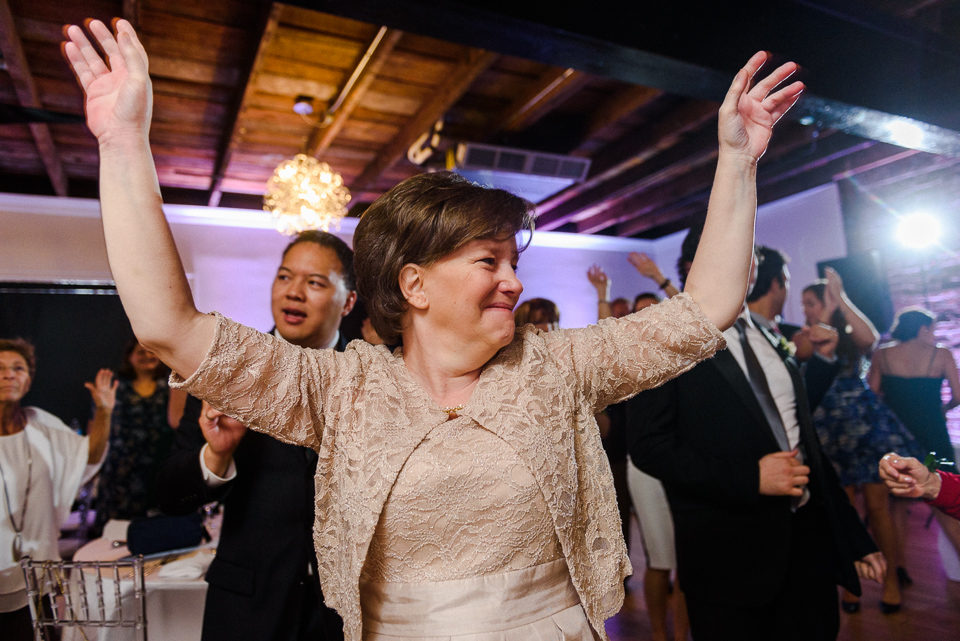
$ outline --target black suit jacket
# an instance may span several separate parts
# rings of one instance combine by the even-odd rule
[[[792,516],[789,497],[762,496],[759,492],[759,460],[766,455],[781,450],[743,372],[730,352],[725,350],[690,371],[656,389],[643,392],[628,403],[632,463],[663,482],[674,519],[678,568],[682,589],[725,605],[758,606],[771,601],[785,582],[791,546],[804,543],[791,540]],[[810,469],[811,506],[825,516],[833,544],[833,558],[823,560],[835,566],[838,582],[859,595],[860,587],[853,563],[877,549],[848,500],[829,461],[823,455],[812,424],[810,407],[804,383],[793,359],[783,354],[796,394],[801,446]],[[807,378],[819,399],[836,374],[837,365],[815,358],[808,363]]]
[[[343,639],[342,622],[336,613],[323,605],[317,573],[312,531],[315,511],[314,481],[318,455],[310,449],[279,442],[267,435],[249,430],[233,455],[238,477],[220,488],[210,490],[204,481],[198,457],[205,442],[199,423],[201,401],[190,396],[176,436],[174,452],[161,468],[158,478],[161,510],[174,515],[190,513],[207,503],[218,501],[224,505],[224,518],[216,556],[207,573],[208,588],[203,627],[203,641],[326,639],[332,641]],[[303,621],[305,611],[316,615]],[[344,350],[342,337],[337,349]]]

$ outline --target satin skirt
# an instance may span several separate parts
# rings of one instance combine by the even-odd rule
[[[363,614],[363,639],[369,641],[390,641],[414,638],[418,639],[470,641],[521,641],[538,640],[591,641],[596,640],[571,581],[565,560],[560,559],[526,569],[468,579],[418,583],[361,583],[361,606]]]

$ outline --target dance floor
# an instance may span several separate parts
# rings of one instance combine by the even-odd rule
[[[924,526],[930,509],[920,503],[911,509],[909,528],[912,537],[907,547],[908,567],[915,584],[904,590],[902,612],[892,615],[884,615],[879,611],[880,587],[875,584],[866,585],[861,611],[851,616],[841,612],[841,629],[838,641],[926,641],[960,639],[960,583],[947,580],[941,568],[937,546],[937,526],[935,522],[926,530]],[[634,534],[631,546],[631,558],[635,572],[628,582],[629,589],[624,606],[619,614],[607,622],[606,627],[612,641],[636,641],[650,638],[650,628],[642,592],[642,580],[644,560],[639,541]]]

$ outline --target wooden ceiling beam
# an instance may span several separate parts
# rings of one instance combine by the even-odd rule
[[[622,138],[595,155],[591,168],[591,177],[582,183],[577,184],[538,205],[538,228],[549,230],[569,222],[578,211],[630,184],[638,167],[660,153],[681,142],[688,133],[697,130],[716,117],[717,109],[715,105],[691,100],[675,110],[652,126],[646,126]]]
[[[647,215],[664,207],[666,203],[675,203],[695,194],[701,194],[705,189],[708,194],[712,186],[716,170],[715,164],[711,162],[702,164],[676,179],[658,185],[651,189],[642,192],[596,216],[577,222],[577,233],[595,234],[612,226],[624,224]]]
[[[595,183],[588,189],[581,189],[576,195],[538,217],[538,227],[548,231],[568,222],[576,222],[590,217],[615,206],[620,202],[638,192],[682,174],[699,165],[713,160],[718,152],[714,127],[708,120],[706,125],[685,135],[683,131],[666,130],[654,135],[642,151],[606,180],[586,181]],[[606,172],[602,177],[606,178],[611,172]]]
[[[305,147],[305,154],[321,158],[355,110],[359,106],[370,87],[404,33],[395,29],[389,29],[381,38],[369,60],[365,65],[361,74],[356,83],[337,111],[328,125],[316,128],[312,131]]]
[[[478,140],[487,140],[498,133],[520,131],[531,126],[583,86],[588,80],[588,76],[571,68],[563,69],[551,68],[507,107],[494,117],[482,133],[478,136]]]
[[[230,110],[231,117],[226,121],[233,123],[223,131],[228,132],[222,139],[217,151],[217,155],[211,180],[208,202],[209,207],[218,207],[223,194],[223,181],[231,159],[242,140],[245,130],[242,124],[242,116],[256,90],[256,78],[267,49],[275,37],[283,5],[273,2],[263,22],[257,47],[251,57],[247,73],[242,86],[244,91],[238,92]]]
[[[578,231],[585,233],[596,233],[611,226],[623,224],[656,210],[664,208],[667,203],[678,201],[690,196],[701,197],[705,188],[708,197],[713,179],[714,165],[711,156],[709,165],[704,167],[702,162],[695,166],[688,162],[689,173],[677,180],[668,175],[669,181],[664,186],[663,181],[647,181],[642,189],[637,189],[634,194],[610,206],[598,209],[592,217],[588,219],[577,217]],[[772,160],[789,154],[811,144],[811,130],[806,127],[796,125],[786,128],[778,135],[761,164],[761,167],[769,166]]]
[[[457,102],[469,88],[478,75],[487,69],[497,59],[498,54],[478,49],[470,49],[462,62],[450,73],[450,81],[432,92],[432,96],[403,127],[389,144],[378,153],[377,157],[349,187],[352,192],[359,192],[375,186],[380,176],[406,155],[410,146]]]
[[[806,157],[804,163],[794,159],[760,169],[758,177],[758,204],[764,204],[832,182],[842,176],[844,172],[854,168],[873,164],[886,158],[904,153],[902,148],[866,140],[850,144],[854,138],[841,134],[831,137],[834,142],[830,145],[824,144],[815,157]],[[618,226],[618,234],[624,236],[635,236],[672,222],[696,211],[705,211],[709,193],[707,189],[670,204],[656,211]]]
[[[3,62],[14,86],[21,107],[43,109],[22,45],[8,0],[0,0],[0,51],[3,57]],[[54,191],[56,195],[63,197],[68,196],[68,181],[49,127],[46,123],[29,123],[29,128],[38,152]]]
[[[586,132],[574,152],[579,151],[596,139],[601,138],[622,122],[625,118],[663,95],[663,91],[643,86],[632,86],[605,102],[590,117]]]
[[[131,23],[134,29],[139,32],[141,25],[141,16],[142,4],[141,0],[123,0],[122,14],[124,19]]]

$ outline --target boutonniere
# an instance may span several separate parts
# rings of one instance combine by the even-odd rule
[[[784,336],[780,335],[776,347],[781,353],[788,357],[794,357],[796,353],[796,346],[794,342],[787,340]]]

